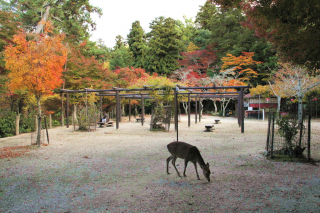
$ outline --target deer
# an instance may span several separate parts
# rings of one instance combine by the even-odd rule
[[[185,174],[188,162],[191,161],[194,165],[196,172],[198,180],[200,180],[197,169],[197,163],[199,164],[203,172],[203,174],[208,181],[209,183],[210,181],[210,174],[209,163],[205,164],[205,163],[197,147],[192,145],[185,142],[177,141],[173,142],[172,142],[167,145],[168,150],[171,154],[171,156],[167,158],[166,162],[167,164],[167,174],[171,174],[169,172],[169,163],[172,159],[172,163],[179,177],[181,177],[180,174],[175,165],[176,159],[179,158],[184,159],[184,163],[185,165],[183,174],[185,178],[187,174]]]

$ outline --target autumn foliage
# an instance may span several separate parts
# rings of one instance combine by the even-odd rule
[[[27,34],[22,31],[17,35],[14,36],[13,40],[14,44],[7,46],[4,52],[5,56],[6,68],[11,71],[8,76],[10,80],[9,88],[13,90],[26,90],[33,94],[38,98],[40,98],[45,94],[51,93],[53,89],[57,88],[62,82],[61,78],[63,70],[63,65],[65,64],[67,55],[67,49],[62,42],[64,38],[64,35],[49,36],[50,29],[46,29],[46,32],[42,34]]]
[[[219,72],[222,73],[228,76],[232,76],[232,78],[241,80],[242,81],[247,81],[258,76],[258,72],[253,69],[252,68],[253,65],[259,64],[262,62],[255,61],[252,57],[254,56],[254,52],[243,52],[242,55],[238,56],[239,57],[234,56],[231,54],[227,54],[227,56],[222,58],[223,63],[222,68],[223,69]]]

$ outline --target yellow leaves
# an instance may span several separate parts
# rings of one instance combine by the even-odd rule
[[[253,61],[254,52],[243,52],[241,56],[237,57],[236,57],[231,54],[227,54],[226,57],[221,58],[223,62],[222,69],[220,73],[230,76],[234,76],[232,77],[237,78],[244,80],[249,80],[250,78],[254,78],[258,76],[259,74],[251,68],[253,64],[254,65],[256,65],[262,63],[254,60]]]
[[[192,42],[190,42],[187,48],[187,52],[193,52],[200,49],[198,46],[197,46]]]

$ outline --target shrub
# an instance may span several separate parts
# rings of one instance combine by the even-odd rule
[[[16,114],[8,111],[0,110],[0,138],[12,136],[15,134],[15,124]]]

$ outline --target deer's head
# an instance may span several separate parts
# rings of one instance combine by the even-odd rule
[[[210,181],[210,175],[211,173],[209,167],[209,163],[205,164],[207,165],[201,166],[201,168],[203,172],[203,174],[208,181],[209,183]]]

